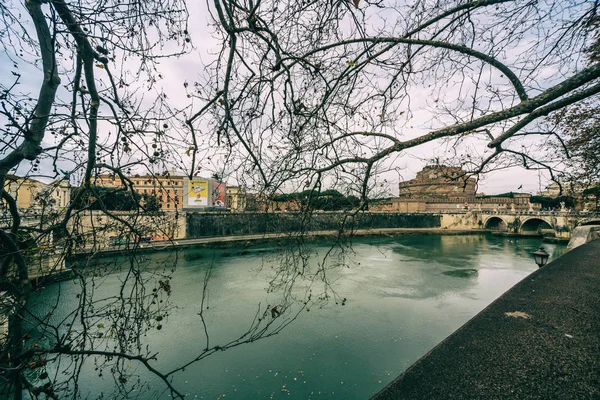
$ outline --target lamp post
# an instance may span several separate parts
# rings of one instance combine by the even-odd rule
[[[541,245],[538,250],[532,253],[534,257],[534,259],[539,268],[543,267],[547,263],[549,256],[549,255],[544,249]]]

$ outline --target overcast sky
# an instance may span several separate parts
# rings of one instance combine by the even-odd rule
[[[207,12],[206,3],[202,1],[192,1],[188,3],[190,15],[189,34],[193,49],[186,54],[178,58],[161,60],[159,67],[162,77],[158,82],[155,89],[156,93],[163,91],[167,94],[172,106],[176,108],[182,108],[189,104],[184,85],[184,81],[189,83],[199,80],[205,72],[204,66],[214,58],[219,49],[218,44],[211,36],[212,32],[209,26],[210,17]],[[528,171],[522,168],[512,168],[504,170],[492,172],[481,177],[479,184],[478,191],[488,194],[516,191],[535,193],[543,189],[549,183],[547,174],[536,171]],[[417,148],[413,157],[405,157],[394,161],[401,170],[401,175],[396,172],[389,172],[384,175],[387,180],[389,189],[394,194],[398,193],[397,185],[399,181],[412,179],[419,170],[427,163],[424,159],[430,159],[435,157],[439,143],[434,143]],[[19,69],[27,78],[21,86],[21,90],[37,95],[40,72],[30,65],[20,65]],[[4,84],[12,79],[9,68],[1,68],[0,73],[0,78]],[[30,169],[30,164],[25,162],[18,171],[21,175]],[[5,65],[9,64],[6,54],[0,54],[0,64]],[[44,142],[45,147],[54,144],[52,139],[47,137]],[[42,171],[48,167],[48,161],[44,161]],[[416,119],[422,118],[426,119],[431,117],[416,115]],[[426,104],[429,99],[418,99]],[[551,70],[544,73],[551,74]]]
[[[162,62],[161,68],[167,72],[159,83],[160,87],[166,92],[170,94],[170,98],[181,107],[188,104],[182,82],[192,82],[199,79],[204,72],[203,64],[213,59],[219,48],[217,42],[211,37],[210,18],[207,12],[206,2],[201,1],[189,3],[190,20],[191,22],[189,30],[194,50],[187,55],[177,59],[169,59]],[[492,194],[517,191],[535,194],[545,188],[549,183],[549,175],[542,171],[533,171],[517,167],[496,171],[481,176],[477,191]],[[403,157],[396,161],[402,170],[400,177],[396,171],[383,174],[388,183],[388,189],[394,194],[398,194],[398,183],[404,180],[412,179],[427,163],[423,158],[432,159],[441,146],[438,142],[421,146],[414,150],[415,156]],[[421,99],[418,95],[413,98],[413,104],[420,102],[432,104],[431,99]],[[431,120],[431,115],[421,115],[417,113],[414,119],[422,121]],[[554,71],[548,70],[539,74],[551,75]]]

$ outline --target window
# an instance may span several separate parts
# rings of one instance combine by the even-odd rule
[[[167,203],[166,208],[170,208],[170,203]]]

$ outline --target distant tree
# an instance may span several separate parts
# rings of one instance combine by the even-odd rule
[[[506,192],[508,193],[503,193],[494,195],[490,195],[476,196],[479,198],[514,198],[514,193],[512,192]]]
[[[141,197],[141,201],[144,211],[149,212],[157,212],[161,210],[161,204],[158,198],[155,194],[142,194]]]
[[[547,134],[552,135],[559,140],[551,142],[550,151],[558,156],[558,162],[564,165],[556,180],[562,191],[566,190],[563,186],[591,187],[600,184],[600,97],[597,93],[565,107],[554,111],[547,119]],[[592,40],[590,45],[583,50],[587,64],[591,66],[597,65],[600,60],[600,17],[595,12],[587,22],[587,29]]]
[[[562,179],[562,184],[572,182],[586,186],[594,185],[600,183],[600,97],[595,96],[573,106],[554,113],[550,118],[555,132],[560,132],[562,138],[563,151],[566,156],[564,161],[568,167]]]
[[[349,196],[347,197],[336,191],[325,191],[316,199],[314,207],[321,210],[328,211],[352,210],[357,208],[360,204],[360,200],[355,196]],[[328,194],[324,194],[328,192]]]
[[[322,197],[344,197],[343,194],[336,190],[332,189],[330,189],[320,192],[319,196]]]
[[[138,209],[140,202],[140,195],[136,192],[129,191],[124,188],[119,188],[96,186],[90,186],[89,188],[81,187],[73,189],[72,194],[73,201],[72,208],[78,210],[106,210],[129,211]]]
[[[541,204],[542,209],[558,209],[561,207],[561,203],[564,203],[566,208],[574,208],[578,202],[571,196],[546,197],[542,196],[532,196],[530,200],[531,203]]]
[[[298,193],[279,194],[271,197],[274,202],[289,202],[287,201],[297,202],[305,208],[312,210],[332,211],[349,210],[356,209],[360,204],[360,200],[355,196],[345,196],[337,190],[331,189],[320,192],[316,192],[312,190],[308,190]]]
[[[590,196],[594,197],[595,201],[595,209],[596,211],[600,211],[600,185],[598,185],[584,190],[583,193],[584,197]]]

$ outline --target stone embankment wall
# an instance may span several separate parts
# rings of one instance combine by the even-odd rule
[[[112,216],[108,216],[100,211],[89,211],[79,213],[77,218],[72,218],[69,230],[81,236],[89,245],[94,244],[98,245],[109,246],[111,237],[126,237],[132,235],[129,225],[140,231],[141,236],[149,237],[153,240],[182,239],[186,237],[186,214],[174,211],[168,212],[161,212],[154,214],[144,214],[129,212],[123,212],[115,211],[111,212]]]
[[[567,252],[586,243],[596,240],[600,240],[600,225],[590,225],[588,226],[583,226],[577,227],[573,230],[572,234],[571,239],[567,247]]]
[[[480,229],[483,227],[478,223],[480,218],[477,213],[471,212],[467,212],[463,213],[448,213],[440,214],[441,228],[450,230],[455,229]]]
[[[522,233],[524,223],[534,227],[538,224],[547,223],[556,237],[569,237],[573,228],[579,224],[600,223],[600,215],[574,215],[563,213],[491,213],[473,211],[448,213],[423,213],[373,212],[359,213],[353,218],[343,212],[318,212],[308,215],[298,212],[193,213],[171,212],[162,212],[155,215],[145,215],[127,212],[112,212],[121,222],[98,211],[78,213],[78,218],[73,219],[69,230],[78,235],[89,245],[111,246],[111,237],[130,236],[126,224],[135,225],[141,232],[141,236],[150,237],[154,241],[170,239],[188,239],[211,237],[262,234],[274,234],[298,231],[302,229],[306,232],[325,231],[335,231],[341,227],[342,221],[346,218],[345,229],[375,230],[380,229],[422,229],[467,230],[482,231],[488,228],[489,220],[502,221],[507,226],[515,225],[515,233]]]
[[[318,231],[337,230],[348,215],[342,212],[331,212],[315,213],[309,216],[298,213],[287,213],[188,213],[187,218],[187,225],[186,230],[187,238],[198,238],[202,237],[282,233],[293,231]],[[344,226],[347,229],[423,228],[441,228],[441,216],[437,214],[374,213],[360,213],[353,219],[348,217]]]

